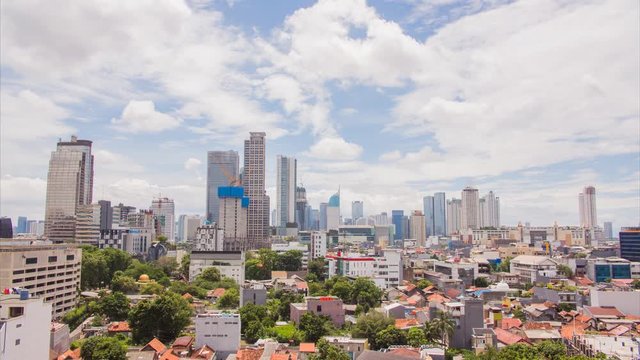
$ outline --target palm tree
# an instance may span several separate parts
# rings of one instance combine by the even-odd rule
[[[454,331],[455,322],[449,315],[449,314],[443,311],[438,311],[437,317],[433,320],[430,326],[434,330],[435,334],[438,334],[441,340],[441,345],[446,346],[447,341],[448,337],[452,335]]]

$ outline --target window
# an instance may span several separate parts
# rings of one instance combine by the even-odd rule
[[[33,258],[26,258],[26,264],[37,264],[37,258],[35,257],[31,257]]]
[[[57,262],[57,256],[50,256],[48,257],[48,261],[49,263],[53,262]]]
[[[322,312],[322,306],[321,305],[317,305],[317,312]]]
[[[66,258],[67,261],[74,260],[75,256],[73,255],[67,255]]]
[[[11,318],[20,316],[24,314],[24,308],[22,307],[10,307],[9,310],[9,317]]]
[[[20,339],[16,339],[15,341],[15,345],[17,346],[20,345],[20,341],[21,343]]]

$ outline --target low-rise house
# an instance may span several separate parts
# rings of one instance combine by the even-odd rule
[[[472,334],[472,348],[475,353],[479,354],[483,352],[488,348],[493,347],[497,347],[497,338],[496,334],[493,329],[489,328],[474,328]]]
[[[507,346],[519,343],[528,344],[528,341],[522,337],[516,334],[506,330],[498,328],[493,329],[496,336],[497,344],[497,348],[501,348]]]
[[[544,303],[540,304],[532,304],[523,308],[523,310],[528,320],[533,321],[551,321],[556,319],[557,315],[556,310]]]
[[[521,283],[535,283],[539,276],[552,277],[557,274],[557,263],[553,260],[545,256],[525,255],[520,255],[510,261],[510,273],[516,274],[520,277]]]
[[[195,337],[196,335],[195,346],[200,347],[206,345],[215,350],[221,358],[226,358],[229,354],[236,353],[240,345],[240,338],[241,320],[239,314],[220,312],[211,312],[209,313],[197,314],[195,318]]]
[[[114,322],[110,323],[107,327],[107,334],[109,335],[113,335],[122,334],[127,336],[131,334],[131,330],[128,323],[129,322],[123,321],[119,322]]]
[[[383,311],[385,315],[386,316],[393,319],[403,319],[406,317],[406,313],[407,309],[404,305],[401,304],[396,302],[397,303],[393,303],[383,306]]]
[[[311,312],[317,315],[328,316],[336,327],[341,327],[345,321],[345,312],[342,301],[340,298],[333,296],[322,296],[318,297],[305,297],[306,303],[294,303],[290,304],[290,317],[292,322],[299,324],[301,317],[307,312]]]
[[[315,354],[317,351],[315,344],[316,343],[300,343],[299,348],[299,354],[298,356],[300,360],[307,360],[311,354]]]
[[[250,303],[256,305],[265,305],[267,300],[267,289],[264,283],[250,281],[252,282],[245,282],[241,287],[241,291],[242,295],[241,298],[242,302],[241,307]]]
[[[525,329],[523,332],[527,340],[533,343],[535,343],[547,340],[560,341],[562,338],[559,331],[555,329],[528,329],[530,330]]]
[[[338,347],[344,351],[353,359],[357,359],[363,351],[368,350],[369,348],[368,339],[356,339],[348,337],[337,337],[325,336],[324,339],[331,344]]]

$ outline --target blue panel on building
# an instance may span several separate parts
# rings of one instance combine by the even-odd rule
[[[240,187],[228,186],[226,187],[218,187],[218,197],[221,198],[241,198],[244,196],[244,192],[243,187]]]
[[[248,208],[249,204],[249,200],[250,201],[248,197],[242,197],[241,204],[242,207],[244,208]]]

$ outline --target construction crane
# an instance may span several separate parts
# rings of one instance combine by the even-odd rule
[[[220,167],[219,167],[223,174],[227,179],[229,182],[230,186],[241,186],[241,181],[239,177],[234,176],[230,174],[229,173],[225,167],[221,165]]]

